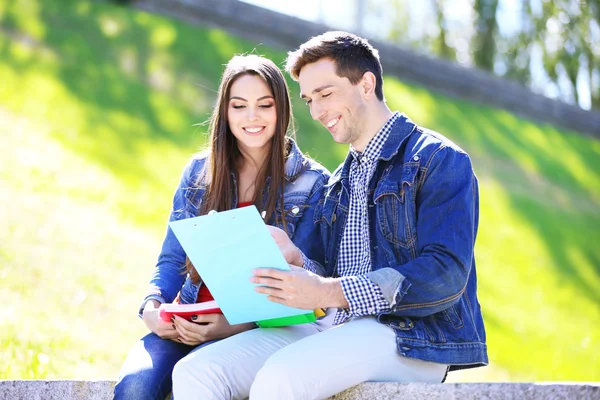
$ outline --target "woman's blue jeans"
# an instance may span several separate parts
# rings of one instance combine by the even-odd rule
[[[207,342],[199,346],[190,346],[161,338],[154,333],[150,333],[141,339],[130,351],[123,365],[116,385],[114,389],[114,400],[134,400],[138,399],[151,400],[164,400],[172,391],[172,372],[176,363],[191,352],[215,341]]]

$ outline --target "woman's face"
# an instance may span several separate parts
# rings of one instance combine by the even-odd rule
[[[231,86],[227,112],[229,126],[233,134],[238,139],[238,146],[242,152],[250,152],[254,153],[258,150],[268,149],[275,132],[277,118],[274,97],[266,82],[259,76],[246,74],[236,79]]]

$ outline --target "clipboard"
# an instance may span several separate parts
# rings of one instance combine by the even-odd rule
[[[274,268],[290,271],[289,267],[255,206],[251,206],[170,222],[169,225],[189,258],[207,286],[227,320],[231,324],[271,320],[308,314],[314,314],[312,310],[299,309],[268,301],[265,295],[255,291],[256,284],[249,281],[253,269],[260,267]],[[300,318],[300,322],[310,322]]]

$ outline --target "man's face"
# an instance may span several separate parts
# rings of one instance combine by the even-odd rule
[[[331,134],[334,140],[339,143],[354,143],[363,133],[363,116],[366,111],[365,103],[360,93],[360,83],[354,86],[346,77],[339,77],[335,71],[335,63],[329,59],[322,59],[302,67],[299,76],[299,82],[302,98],[306,101],[313,119],[319,121]]]

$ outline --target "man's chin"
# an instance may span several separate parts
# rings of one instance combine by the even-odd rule
[[[333,133],[331,133],[331,135],[334,141],[339,144],[348,144],[349,142],[347,136],[337,132]]]

